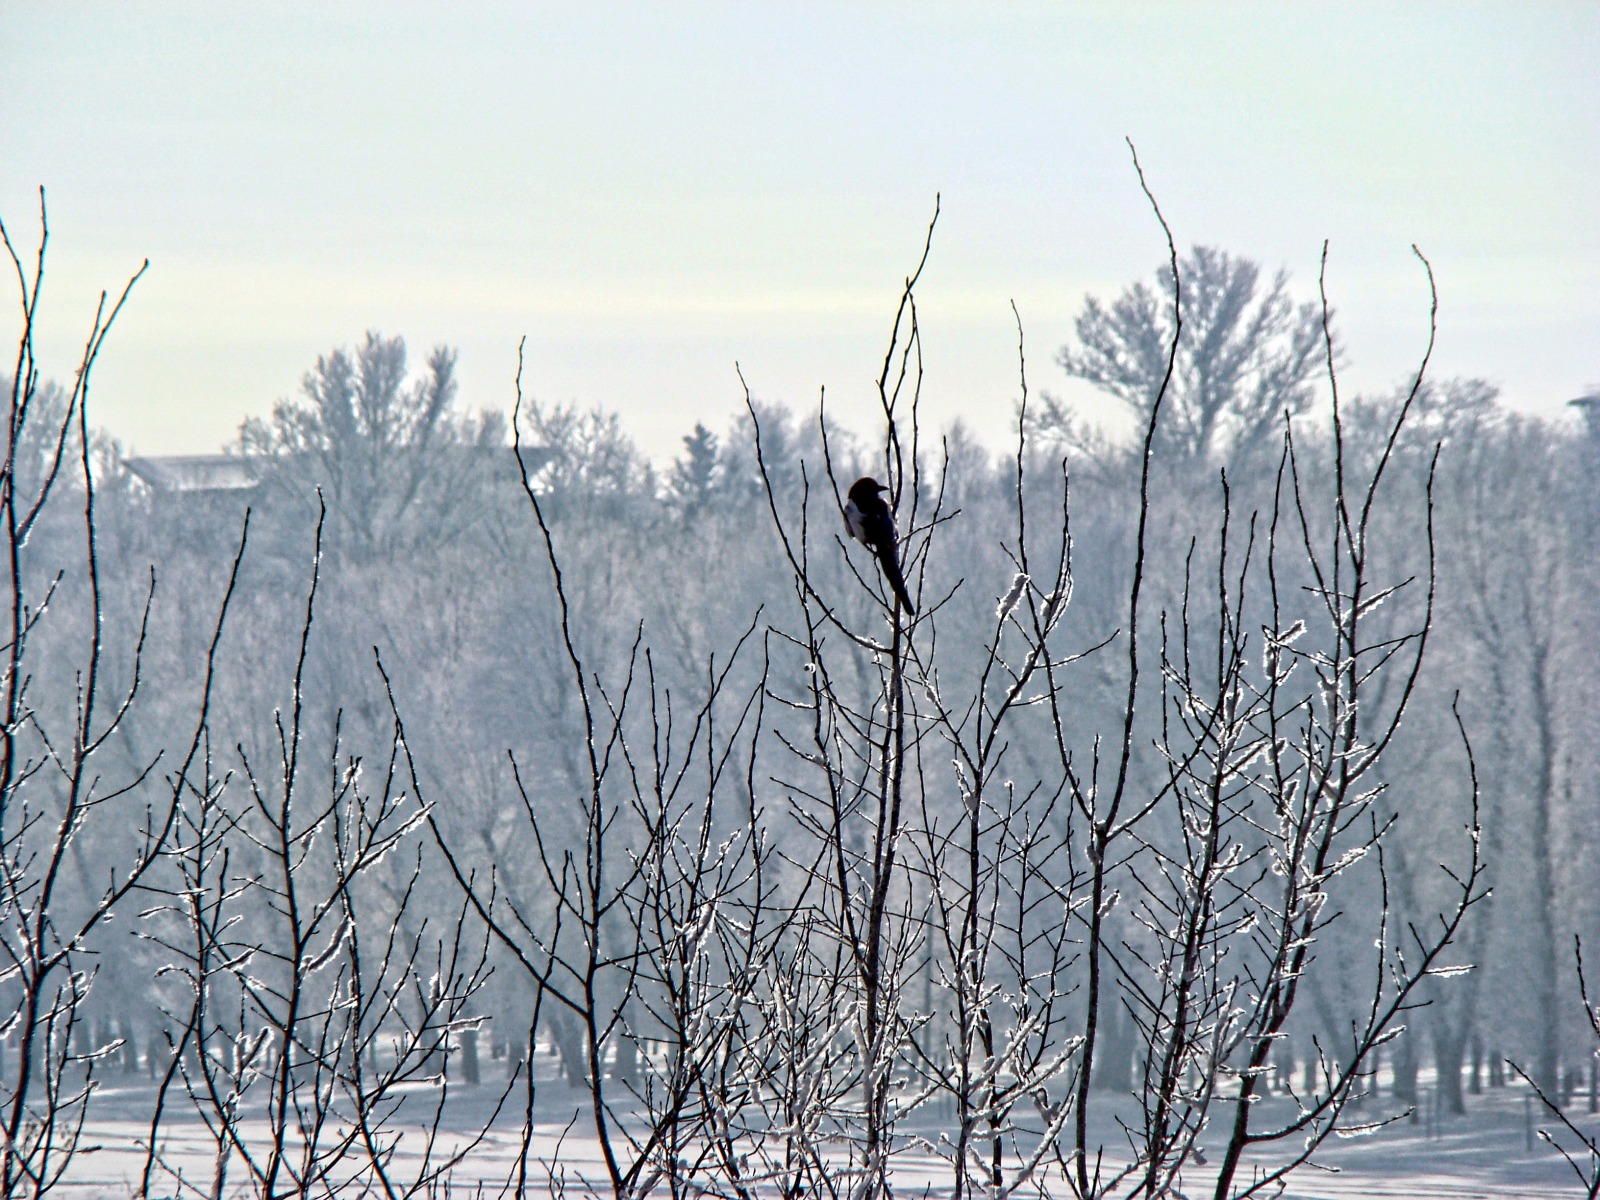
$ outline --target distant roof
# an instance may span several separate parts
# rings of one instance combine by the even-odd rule
[[[262,478],[263,459],[258,455],[216,454],[196,455],[128,457],[122,460],[124,466],[154,491],[166,494],[220,493],[244,491],[258,487]],[[555,455],[551,448],[543,446],[524,446],[521,452],[529,475],[541,468]],[[512,454],[512,447],[463,447],[466,453]]]
[[[129,471],[155,491],[169,493],[222,492],[242,491],[256,487],[260,481],[257,460],[252,456],[217,454],[125,458],[123,463]]]
[[[1583,395],[1569,401],[1569,405],[1577,409],[1585,422],[1590,440],[1600,448],[1600,386],[1590,386]]]

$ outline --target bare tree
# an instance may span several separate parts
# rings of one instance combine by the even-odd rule
[[[77,1152],[98,1065],[121,1047],[119,1041],[84,1046],[86,1005],[96,976],[87,954],[96,932],[135,897],[169,845],[183,794],[204,740],[214,680],[210,656],[190,709],[191,732],[164,776],[159,753],[129,764],[116,741],[141,697],[141,668],[156,579],[150,572],[136,641],[127,647],[104,641],[104,605],[88,404],[93,368],[142,267],[114,300],[103,292],[69,393],[59,394],[41,385],[34,341],[49,229],[40,190],[40,244],[31,266],[25,266],[7,230],[0,230],[19,283],[22,323],[11,387],[4,466],[0,471],[0,509],[7,594],[3,676],[0,683],[0,988],[14,1004],[3,1030],[16,1038],[0,1086],[0,1196],[40,1196],[57,1185]],[[69,876],[85,842],[105,826],[132,837],[114,866],[80,890]],[[74,550],[62,538],[38,536],[50,514],[73,513]],[[213,625],[212,651],[221,632],[233,586],[230,578]]]
[[[675,1192],[709,1169],[716,1157],[707,1098],[717,1066],[736,1051],[744,999],[772,944],[767,918],[769,849],[761,835],[752,777],[762,718],[763,673],[742,697],[730,687],[731,669],[756,630],[753,622],[721,662],[706,661],[703,692],[687,706],[656,678],[652,655],[637,635],[618,679],[608,684],[589,667],[577,643],[561,558],[518,439],[525,497],[539,530],[556,600],[570,690],[581,713],[579,791],[570,802],[580,815],[577,845],[564,844],[554,823],[536,807],[514,754],[510,763],[525,823],[518,853],[536,865],[531,889],[493,863],[482,876],[437,820],[429,819],[435,839],[471,908],[525,976],[534,993],[522,1149],[511,1185],[521,1192],[529,1179],[534,1095],[531,1049],[546,1004],[578,1028],[588,1123],[600,1148],[607,1178],[576,1181],[584,1187],[608,1186],[617,1198],[644,1195],[663,1182]]]
[[[448,353],[408,386],[397,341],[322,360],[298,405],[246,430],[285,480],[328,486],[292,637],[274,624],[277,707],[224,738],[208,704],[223,631],[219,616],[185,759],[159,782],[151,763],[106,793],[99,768],[141,686],[138,647],[105,708],[90,443],[80,396],[68,397],[61,429],[31,442],[32,501],[7,476],[14,604],[5,751],[1,985],[23,998],[18,1028],[49,1052],[17,1057],[3,1180],[7,1194],[47,1191],[76,1153],[96,1056],[69,1043],[90,977],[75,965],[85,938],[139,888],[169,1027],[141,1182],[206,1197],[381,1191],[387,1200],[449,1191],[516,1089],[521,1128],[501,1188],[610,1193],[883,1200],[910,1159],[933,1157],[956,1197],[1271,1195],[1336,1131],[1375,1127],[1394,1114],[1359,1111],[1378,1051],[1467,966],[1450,950],[1484,892],[1475,762],[1463,735],[1459,829],[1434,875],[1396,837],[1409,815],[1386,764],[1418,688],[1437,613],[1432,439],[1407,439],[1429,358],[1392,408],[1353,410],[1340,399],[1329,302],[1295,311],[1280,280],[1258,301],[1254,267],[1202,250],[1185,264],[1147,186],[1169,255],[1160,295],[1140,288],[1109,314],[1092,304],[1079,333],[1143,419],[1136,449],[1093,477],[1097,575],[1085,580],[1073,463],[1040,452],[1020,327],[1016,450],[981,488],[960,481],[973,448],[924,441],[918,288],[935,225],[902,289],[876,387],[882,439],[865,452],[828,423],[802,428],[746,391],[746,421],[719,453],[699,430],[670,500],[682,513],[711,490],[765,498],[762,546],[748,511],[698,515],[713,574],[663,603],[638,576],[666,570],[684,522],[660,519],[654,484],[613,419],[535,407],[514,417],[523,529],[496,531],[508,570],[495,681],[517,670],[526,704],[497,701],[506,762],[430,744],[456,738],[458,690],[373,655],[372,699],[353,696],[349,649],[321,651],[325,543],[375,559],[403,547],[453,460],[424,464],[439,439],[458,449]],[[519,1000],[508,1089],[441,1141],[497,968]],[[557,1043],[601,1174],[589,1179],[537,1148],[535,1049]],[[140,849],[95,896],[66,898],[55,861],[120,804],[144,805]],[[884,481],[914,608],[842,534],[846,485],[859,472]],[[29,563],[43,485],[79,503],[88,556],[78,607],[58,603],[67,581]],[[1267,1096],[1286,1039],[1307,1034],[1306,999],[1331,974],[1343,985],[1311,1042],[1303,1082]],[[85,666],[89,688],[32,691],[27,653]],[[184,1119],[205,1125],[207,1162],[169,1157],[163,1135]],[[717,586],[756,560],[778,563],[780,597]],[[740,617],[725,636],[673,612],[717,590],[716,612]],[[1332,418],[1322,434],[1302,423],[1319,359]],[[1391,553],[1394,507],[1421,519],[1422,539]],[[14,450],[34,371],[22,362],[13,401]],[[635,564],[605,545],[649,536]],[[241,542],[221,611],[250,564]]]
[[[1544,1129],[1539,1130],[1541,1138],[1556,1149],[1570,1166],[1589,1200],[1600,1196],[1600,1139],[1566,1115],[1564,1102],[1558,1091],[1547,1090],[1536,1077],[1512,1061],[1511,1069],[1529,1085],[1545,1110],[1555,1119],[1563,1136],[1559,1137]],[[1600,1044],[1600,1006],[1595,1002],[1583,964],[1581,937],[1574,937],[1574,955],[1578,997],[1581,1002],[1586,1031],[1595,1044]]]
[[[1329,478],[1305,473],[1294,433],[1281,425],[1278,475],[1265,512],[1238,515],[1224,475],[1209,580],[1190,571],[1172,609],[1152,610],[1146,593],[1156,454],[1184,343],[1183,274],[1169,238],[1172,309],[1164,362],[1149,396],[1121,650],[1125,701],[1117,729],[1078,730],[1070,668],[1083,656],[1054,648],[1072,592],[1071,527],[1064,507],[1049,568],[1036,580],[1019,447],[1010,582],[1000,592],[972,692],[953,691],[946,647],[978,643],[947,611],[963,580],[928,595],[948,514],[935,493],[924,523],[917,442],[920,339],[910,278],[880,387],[885,427],[882,473],[909,532],[904,542],[920,596],[916,618],[885,602],[886,632],[868,635],[822,566],[804,463],[797,519],[768,491],[802,610],[793,640],[805,665],[805,738],[790,742],[797,773],[778,775],[816,849],[808,861],[825,904],[792,971],[854,1011],[845,1036],[824,1021],[784,1027],[806,1062],[828,1062],[833,1086],[813,1086],[805,1160],[837,1162],[828,1177],[851,1196],[883,1192],[909,1115],[937,1095],[950,1095],[958,1121],[948,1144],[957,1194],[1041,1187],[1051,1162],[1071,1195],[1170,1195],[1202,1169],[1202,1142],[1220,1125],[1222,1157],[1207,1183],[1219,1197],[1267,1191],[1312,1156],[1362,1090],[1375,1048],[1394,1036],[1424,982],[1457,970],[1441,957],[1482,890],[1474,796],[1465,797],[1459,856],[1444,872],[1454,883],[1435,923],[1391,929],[1383,900],[1362,1008],[1336,1043],[1319,1047],[1315,1079],[1284,1118],[1257,1115],[1255,1100],[1335,912],[1328,899],[1369,862],[1368,887],[1384,891],[1386,825],[1371,820],[1382,789],[1376,768],[1413,693],[1433,616],[1432,539],[1421,583],[1373,579],[1374,516],[1405,405],[1363,474],[1346,457],[1327,301],[1316,323],[1333,402]],[[1108,1012],[1131,1018],[1141,1071],[1127,1159],[1107,1150],[1094,1082]],[[1029,780],[998,772],[1013,724],[1026,707],[1044,708],[1059,753],[1055,775]],[[903,972],[934,968],[940,995],[924,1012],[908,1001]],[[1406,608],[1411,626],[1396,636],[1368,632],[1370,612],[1385,602]],[[945,787],[930,770],[930,737],[953,750],[954,776]],[[1159,633],[1158,692],[1144,677],[1152,624]],[[1372,699],[1384,676],[1398,679],[1386,705]],[[1077,1028],[1061,1019],[1073,994]],[[1071,810],[1066,837],[1049,828]],[[871,664],[853,685],[852,659]],[[1155,691],[1154,723],[1139,718]],[[1431,512],[1427,487],[1412,502]],[[900,847],[921,849],[914,869]]]
[[[418,915],[427,811],[401,782],[407,778],[403,733],[396,724],[376,770],[345,749],[337,716],[326,753],[313,760],[305,681],[321,554],[314,557],[288,703],[274,715],[277,759],[265,770],[242,744],[235,747],[236,768],[221,780],[207,775],[190,788],[169,855],[178,876],[167,903],[150,909],[151,937],[166,951],[171,965],[161,973],[182,981],[169,1014],[174,1026],[146,1147],[143,1189],[158,1175],[218,1200],[228,1192],[230,1167],[237,1165],[242,1185],[263,1199],[345,1188],[380,1190],[392,1199],[431,1190],[482,1142],[483,1129],[447,1150],[437,1147],[438,1129],[452,1089],[447,1059],[474,1038],[481,1016],[473,1005],[489,973],[483,932],[474,937],[465,912]],[[212,1179],[195,1181],[161,1152],[164,1131],[176,1116],[167,1102],[175,1090],[207,1126],[215,1149]],[[431,1131],[413,1136],[421,1152],[400,1167],[401,1129],[408,1125]],[[408,859],[393,887],[384,886],[388,867]],[[245,1129],[247,1116],[263,1119],[265,1138]]]

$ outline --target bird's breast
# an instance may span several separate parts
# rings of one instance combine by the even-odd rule
[[[857,541],[867,545],[865,517],[852,500],[845,507],[845,521],[849,535]]]

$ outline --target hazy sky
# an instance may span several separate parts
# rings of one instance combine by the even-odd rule
[[[16,241],[36,241],[36,186],[47,186],[52,234],[42,344],[50,374],[68,377],[99,291],[152,261],[98,368],[93,417],[138,453],[207,452],[232,439],[241,420],[292,393],[316,356],[371,329],[405,336],[418,363],[438,341],[460,346],[463,401],[507,408],[518,336],[528,335],[530,388],[540,399],[615,409],[650,453],[667,458],[697,418],[720,430],[741,403],[735,360],[758,397],[808,407],[826,385],[831,408],[864,426],[901,279],[915,262],[936,192],[944,205],[921,298],[929,412],[939,424],[958,415],[998,442],[1017,393],[1012,299],[1024,317],[1033,387],[1078,396],[1053,362],[1086,293],[1109,294],[1154,270],[1165,254],[1122,140],[1131,136],[1181,245],[1207,242],[1288,270],[1309,298],[1324,237],[1352,389],[1387,387],[1405,374],[1426,340],[1427,291],[1411,243],[1432,259],[1441,291],[1438,372],[1488,377],[1515,407],[1551,413],[1600,377],[1600,3],[1372,4],[681,4],[71,3],[0,0],[0,215]],[[14,338],[16,303],[5,301],[0,332]]]

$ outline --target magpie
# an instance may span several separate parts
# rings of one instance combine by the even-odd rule
[[[916,610],[907,591],[901,570],[897,550],[897,536],[892,513],[880,493],[889,489],[870,477],[861,477],[849,488],[844,513],[848,534],[873,552],[901,605],[914,616]]]

